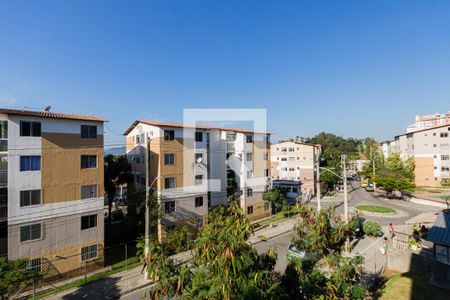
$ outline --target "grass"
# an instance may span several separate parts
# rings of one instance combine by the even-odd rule
[[[384,300],[411,300],[428,299],[432,298],[434,300],[446,300],[450,299],[450,292],[434,286],[429,283],[430,274],[428,272],[422,273],[415,273],[409,272],[405,273],[397,274],[389,278],[388,280],[380,291],[381,295],[375,299]]]
[[[272,218],[266,219],[262,221],[257,223],[257,227],[259,228],[264,227],[271,224],[271,223],[275,223],[283,221],[288,219],[292,217],[286,216],[285,217],[285,212],[282,211],[278,213],[273,215],[272,214]]]
[[[87,277],[86,283],[84,279],[79,279],[69,283],[53,289],[47,292],[37,294],[34,299],[41,299],[73,288],[80,287],[87,284],[91,283],[95,281],[103,279],[115,274],[126,270],[126,261],[122,261],[111,266],[111,270],[105,272],[92,275]],[[128,259],[128,268],[129,270],[141,265],[139,258],[135,256]],[[32,300],[32,297],[28,298]]]
[[[392,214],[396,213],[396,210],[387,207],[370,205],[361,205],[354,207],[358,210],[368,212],[384,214]]]

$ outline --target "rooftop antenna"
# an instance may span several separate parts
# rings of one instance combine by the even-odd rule
[[[48,107],[45,107],[44,111],[47,112],[49,112],[51,110],[51,106],[46,106]]]

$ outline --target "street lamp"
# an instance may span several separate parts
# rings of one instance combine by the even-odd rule
[[[150,228],[151,224],[150,219],[151,215],[150,210],[150,191],[155,182],[161,177],[157,176],[149,186],[146,186],[146,202],[145,223],[145,258],[147,261],[147,269],[144,275],[145,280],[148,280],[148,271],[150,255]],[[147,177],[146,181],[148,182],[149,178]],[[149,174],[146,175],[149,176]]]

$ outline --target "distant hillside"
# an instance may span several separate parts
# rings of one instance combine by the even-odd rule
[[[109,154],[116,155],[121,155],[126,153],[126,147],[124,146],[120,147],[114,147],[105,149],[105,155],[111,155]]]

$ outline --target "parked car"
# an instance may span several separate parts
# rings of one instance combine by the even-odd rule
[[[288,259],[297,258],[303,259],[306,255],[306,251],[301,249],[294,243],[291,243],[288,245],[287,254]]]
[[[361,188],[366,188],[368,185],[368,181],[361,181],[361,186],[360,184]]]
[[[373,185],[370,185],[368,186],[364,189],[368,192],[374,192],[374,188]]]

